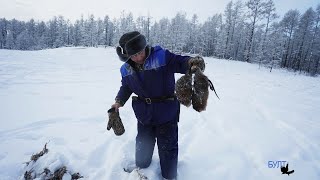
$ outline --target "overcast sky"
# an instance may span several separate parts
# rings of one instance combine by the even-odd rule
[[[94,14],[96,18],[103,18],[106,14],[113,18],[119,18],[122,11],[128,12],[132,12],[135,18],[140,15],[146,16],[149,13],[153,20],[158,20],[164,17],[173,18],[177,12],[187,12],[187,18],[190,19],[193,14],[197,14],[201,22],[203,22],[209,17],[217,13],[223,13],[227,4],[231,0],[159,0],[155,1],[151,0],[112,0],[114,1],[106,0],[0,0],[0,18],[5,18],[9,20],[14,18],[25,21],[33,18],[36,20],[44,20],[46,21],[50,19],[54,16],[63,15],[64,17],[73,21],[80,18],[82,13],[86,19],[88,14]],[[302,13],[310,7],[316,8],[320,1],[318,0],[274,0],[278,14],[281,16],[289,10],[292,9],[297,9]],[[244,2],[247,0],[241,0]]]

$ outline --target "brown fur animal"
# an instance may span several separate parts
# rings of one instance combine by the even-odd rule
[[[191,58],[189,61],[189,66],[191,67],[190,71],[191,69],[191,73],[195,73],[197,69],[197,68],[201,68],[200,69],[203,73],[205,69],[205,63],[203,58],[199,56],[198,56]]]
[[[176,84],[176,92],[177,98],[181,104],[182,104],[188,107],[192,104],[193,108],[194,109],[199,112],[206,110],[207,102],[209,96],[209,92],[208,88],[209,88],[215,92],[212,82],[203,73],[205,69],[205,64],[203,58],[199,56],[197,56],[189,59],[189,66],[190,68],[186,74],[179,79],[178,80]],[[193,85],[192,82],[192,77],[193,79]],[[194,74],[194,77],[191,76]],[[219,98],[217,94],[216,94],[218,98]]]
[[[192,97],[192,103],[193,109],[194,109],[199,112],[203,111],[206,109],[208,97],[209,97],[209,89],[208,91],[209,85],[209,81],[208,77],[203,74],[200,69],[201,68],[195,67],[197,68],[194,68],[195,73],[194,78],[193,90]]]
[[[182,76],[181,78],[177,80],[175,87],[176,93],[177,98],[179,102],[187,107],[188,107],[191,105],[192,89],[192,75],[187,73],[187,74]]]

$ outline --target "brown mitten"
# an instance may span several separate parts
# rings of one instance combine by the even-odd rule
[[[177,98],[179,102],[187,107],[189,107],[191,105],[192,89],[192,75],[190,74],[185,74],[187,75],[183,75],[180,79],[178,79],[175,86],[176,94]]]
[[[209,79],[203,74],[199,68],[197,68],[195,72],[194,79],[194,83],[193,85],[194,87],[192,95],[192,103],[193,109],[194,109],[199,112],[203,111],[206,109],[208,97],[209,95],[208,87],[209,89]]]
[[[112,128],[115,134],[118,136],[122,135],[125,131],[123,124],[120,117],[119,112],[117,112],[116,113],[115,108],[112,108],[108,110],[109,122],[108,120],[107,130],[110,130]]]

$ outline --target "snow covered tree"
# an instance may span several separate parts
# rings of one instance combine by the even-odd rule
[[[182,52],[184,47],[186,44],[186,40],[188,36],[189,26],[188,27],[188,22],[186,18],[186,14],[182,13],[177,13],[175,17],[171,20],[169,34],[170,38],[169,43],[168,45],[173,52],[180,53]]]
[[[158,40],[156,39],[158,38],[157,35],[158,32],[157,31],[159,28],[159,24],[156,20],[154,23],[150,28],[150,37],[148,43],[148,44],[152,46],[153,45],[155,45]]]
[[[83,31],[84,27],[83,22],[84,24],[83,20],[83,18],[81,22],[81,20],[77,20],[75,23],[73,30],[73,42],[74,46],[82,46],[83,44],[82,45],[83,39]]]
[[[118,44],[118,41],[122,35],[123,34],[128,32],[133,31],[136,29],[135,26],[135,24],[133,20],[133,14],[131,13],[125,13],[125,11],[122,11],[121,15],[119,20],[115,20],[114,22],[115,28],[114,38],[113,42],[114,44]]]
[[[20,50],[29,50],[32,45],[33,45],[32,40],[32,38],[28,31],[29,30],[25,30],[19,34],[16,41],[17,45],[17,48]]]
[[[36,31],[36,48],[34,49],[42,49],[47,48],[47,47],[46,38],[47,40],[46,34],[47,36],[46,31],[47,33],[48,29],[45,23],[45,22],[41,21],[41,22],[37,24],[35,31]]]
[[[47,22],[37,22],[32,19],[28,22],[13,20],[0,19],[0,48],[31,50],[35,49],[52,48],[74,45],[75,46],[95,46],[99,45],[112,46],[117,44],[121,35],[127,32],[135,30],[139,31],[146,36],[147,40],[150,45],[160,45],[165,48],[177,53],[194,53],[206,56],[215,56],[223,58],[257,63],[271,67],[279,66],[285,68],[293,69],[297,71],[303,71],[315,75],[320,73],[320,35],[319,31],[320,13],[320,4],[315,11],[310,7],[301,17],[298,10],[291,10],[286,13],[280,22],[276,22],[277,17],[273,0],[249,0],[244,4],[239,0],[237,2],[231,1],[228,3],[223,14],[214,14],[205,21],[200,23],[195,13],[189,21],[185,12],[178,13],[171,19],[163,18],[158,21],[151,22],[152,17],[148,16],[139,16],[134,21],[132,13],[123,11],[119,18],[110,19],[107,14],[102,20],[91,15],[84,19],[82,15],[80,20],[77,20],[73,23],[61,16],[53,18]]]
[[[13,33],[10,31],[8,31],[8,33],[6,37],[6,41],[4,42],[6,42],[5,47],[8,49],[15,49],[15,47],[16,49],[15,44],[13,36]]]
[[[110,27],[110,20],[109,16],[105,16],[104,19],[104,33],[105,31],[104,35],[105,33],[104,40],[104,45],[106,46],[110,46],[110,45],[112,41],[110,41],[110,35],[109,37]]]
[[[268,0],[266,3],[265,9],[266,25],[265,30],[262,41],[261,46],[261,56],[262,56],[259,61],[259,64],[261,64],[262,59],[265,59],[266,61],[271,60],[272,57],[268,56],[270,55],[269,51],[271,50],[265,48],[267,47],[269,43],[273,43],[269,38],[268,40],[269,31],[269,27],[272,21],[273,22],[278,16],[275,12],[276,10],[275,5],[273,1],[274,0]]]
[[[104,40],[104,45],[106,46],[110,46],[112,41],[111,42],[110,33],[111,30],[110,25],[110,21],[109,16],[105,16],[103,21],[104,27],[104,33],[105,31],[104,35],[105,33]]]
[[[1,49],[5,48],[7,35],[7,25],[8,23],[6,19],[5,18],[1,18],[0,21],[0,49]]]
[[[105,16],[103,23],[104,25],[104,45],[107,46],[112,46],[113,44],[114,31],[115,30],[114,27],[114,23],[110,20],[109,16]]]
[[[224,13],[225,21],[223,30],[224,38],[225,38],[223,43],[222,52],[222,57],[225,58],[230,58],[230,44],[232,33],[233,23],[233,3],[231,0],[227,5]]]
[[[241,1],[237,1],[234,5],[233,3],[231,27],[231,32],[229,40],[229,45],[227,48],[226,52],[230,52],[229,53],[232,59],[238,60],[242,60],[243,58],[243,54],[240,52],[244,52],[244,45],[246,45],[242,42],[245,42],[245,32],[246,34],[244,23],[244,16],[243,9],[244,7],[242,2]]]
[[[313,31],[313,35],[310,50],[309,60],[308,69],[307,71],[311,73],[313,75],[320,74],[320,68],[319,70],[320,62],[320,33],[319,29],[320,21],[320,5],[319,3],[316,9],[315,20],[315,25]]]
[[[145,29],[147,42],[148,41],[150,40],[150,35],[151,23],[151,19],[152,19],[149,13],[148,14],[145,24]]]
[[[17,36],[22,32],[25,30],[25,22],[16,20],[17,19],[14,19],[10,21],[10,25],[9,28],[11,31],[13,35],[14,41],[16,43]]]
[[[97,26],[97,22],[95,20],[94,15],[90,15],[89,17],[90,18],[86,20],[84,24],[85,24],[84,26],[85,32],[83,37],[84,42],[83,40],[85,46],[93,47],[97,46],[97,31],[98,33]]]
[[[30,21],[26,23],[26,28],[28,32],[32,38],[35,38],[36,34],[36,24],[34,20],[35,19],[31,19]]]
[[[293,48],[293,35],[297,29],[299,20],[300,14],[297,10],[289,10],[284,16],[280,23],[282,27],[284,36],[286,37],[285,42],[285,48],[282,59],[281,66],[287,68],[292,66],[293,60],[292,62]]]
[[[202,54],[204,56],[210,56],[217,55],[217,43],[219,31],[221,30],[222,15],[221,14],[208,18],[201,27],[200,30],[200,32],[202,32],[199,39],[203,49],[201,50],[200,54]]]
[[[265,14],[266,4],[265,0],[248,0],[250,1],[246,2],[247,12],[247,17],[249,20],[250,21],[249,24],[250,29],[248,33],[248,36],[246,48],[245,61],[250,62],[252,61],[252,56],[253,52],[252,51],[254,38],[254,34],[257,27],[257,23],[265,17]]]
[[[312,42],[312,32],[314,24],[315,13],[312,8],[309,8],[301,17],[299,21],[298,29],[297,30],[294,37],[296,40],[295,49],[294,64],[293,66],[294,70],[299,70],[301,73],[301,70],[305,69],[306,58],[309,52],[310,43]]]
[[[8,49],[15,49],[17,48],[15,44],[15,40],[14,35],[15,32],[13,31],[14,29],[12,27],[12,22],[10,21],[8,21],[7,28],[7,34],[5,42],[5,46],[4,47]]]
[[[136,21],[135,26],[136,30],[145,35],[147,42],[151,41],[150,40],[150,33],[151,21],[151,17],[148,15],[147,17],[143,16],[139,16]]]
[[[169,48],[170,35],[169,32],[170,24],[170,20],[167,18],[161,18],[159,22],[155,22],[153,26],[151,27],[151,31],[152,37],[150,41],[152,45],[160,45],[164,47],[165,48]]]
[[[28,44],[29,45],[28,49],[31,50],[35,50],[36,48],[36,44],[37,42],[36,37],[37,39],[36,34],[36,24],[34,20],[35,19],[31,19],[30,21],[26,23],[26,27],[27,33],[30,35],[26,37],[30,38]]]
[[[57,28],[56,38],[55,38],[53,46],[56,47],[62,47],[67,45],[67,24],[63,16],[59,16],[56,23],[57,23],[56,26],[57,24],[56,28]]]
[[[103,45],[104,43],[104,24],[103,22],[99,17],[97,21],[97,25],[96,40],[97,41],[96,44],[99,45]]]
[[[273,23],[270,28],[270,34],[268,34],[268,43],[267,41],[264,48],[267,50],[268,50],[268,55],[269,59],[266,59],[265,64],[269,66],[271,71],[273,67],[279,67],[281,66],[282,54],[283,53],[285,48],[284,43],[285,45],[285,36],[283,36],[283,29],[280,24],[281,23]]]
[[[49,26],[47,34],[48,42],[48,46],[52,48],[58,48],[54,45],[56,45],[56,40],[58,37],[58,22],[57,17],[54,17],[53,19],[49,21]]]
[[[190,30],[188,32],[188,36],[186,40],[186,45],[184,49],[184,52],[195,53],[199,53],[198,47],[199,45],[198,41],[199,39],[199,22],[198,17],[195,13],[192,17],[191,21],[188,26],[190,27]]]
[[[67,37],[66,42],[67,46],[70,46],[72,42],[72,33],[73,27],[70,21],[71,20],[67,20],[66,22],[67,30]]]
[[[16,44],[16,40],[18,35],[24,30],[25,30],[25,23],[15,20],[17,19],[13,19],[9,21],[7,21],[6,31],[7,35],[5,42],[6,44],[4,44],[3,48],[8,47],[6,48],[13,49],[17,49]],[[0,39],[4,37],[1,34]],[[1,28],[1,26],[3,25],[0,25],[0,30]],[[3,43],[5,43],[4,42],[2,39]],[[1,24],[2,24],[1,22],[0,23]],[[0,31],[1,33],[1,29]],[[10,42],[7,42],[8,41]]]
[[[215,47],[215,54],[214,52],[215,56],[216,56],[220,58],[224,58],[225,48],[226,33],[225,28],[226,30],[226,24],[223,23],[223,20],[222,15],[220,15],[218,21],[217,21],[219,29],[217,29],[217,36],[215,44],[216,44]]]

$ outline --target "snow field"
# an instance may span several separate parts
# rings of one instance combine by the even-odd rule
[[[139,177],[135,172],[130,174],[122,172],[122,166],[134,161],[134,151],[136,131],[136,120],[131,107],[131,99],[119,111],[126,130],[125,134],[119,137],[115,136],[112,131],[107,131],[107,110],[113,102],[121,81],[119,69],[122,63],[118,60],[114,48],[61,48],[39,51],[16,51],[0,50],[0,124],[0,180],[15,180],[21,178],[26,168],[23,163],[30,160],[31,155],[41,151],[47,141],[49,153],[40,158],[34,168],[41,170],[44,166],[54,169],[65,164],[70,172],[79,172],[86,179],[123,179],[134,180]],[[179,156],[178,169],[179,179],[249,179],[284,179],[286,175],[281,175],[280,168],[268,168],[268,161],[289,161],[289,168],[296,172],[290,175],[291,180],[309,179],[314,180],[320,179],[320,133],[319,129],[320,105],[320,79],[282,70],[274,69],[270,74],[269,69],[261,68],[257,65],[234,61],[220,60],[206,57],[206,74],[212,81],[221,100],[215,97],[214,92],[210,91],[207,110],[201,113],[196,112],[190,107],[181,106],[181,113],[179,125]],[[141,170],[149,179],[159,180],[161,172],[159,162],[157,147],[155,147],[152,163],[149,168]]]

